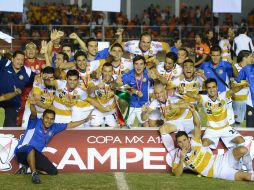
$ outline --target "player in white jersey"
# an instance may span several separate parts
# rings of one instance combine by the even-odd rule
[[[26,102],[24,114],[22,120],[22,126],[23,128],[27,128],[29,117],[31,113],[30,108],[30,99],[32,99],[36,102],[35,106],[37,113],[38,117],[40,118],[45,110],[46,109],[53,109],[52,105],[54,98],[55,93],[55,89],[53,85],[52,86],[52,82],[54,79],[54,70],[52,67],[46,66],[42,71],[42,80],[43,81],[39,82],[36,80],[34,81],[32,90],[29,94],[29,98]]]
[[[182,67],[177,64],[178,55],[173,52],[168,52],[166,55],[165,60],[164,62],[160,62],[157,66],[156,68],[160,75],[161,75],[165,78],[168,83],[172,80],[179,77],[182,73]]]
[[[90,62],[87,62],[87,57],[85,53],[81,51],[78,51],[74,56],[74,58],[76,62],[76,69],[79,73],[79,84],[81,88],[86,89],[88,88],[91,83],[91,76],[92,74],[97,75],[102,72],[100,71],[102,67],[102,66],[105,62],[105,60],[98,60]]]
[[[212,78],[208,78],[205,82],[205,86],[208,94],[206,95],[196,95],[192,93],[187,92],[186,95],[195,99],[202,104],[203,107],[206,114],[206,121],[207,119],[206,129],[203,138],[203,146],[208,146],[214,149],[217,147],[219,139],[221,138],[225,145],[225,146],[229,148],[233,146],[241,144],[245,142],[244,138],[234,129],[230,126],[227,117],[227,103],[234,93],[239,91],[243,87],[247,84],[236,87],[233,89],[222,93],[218,93],[218,88],[216,80]]]
[[[203,84],[206,79],[203,72],[197,71],[196,70],[194,62],[190,59],[188,59],[183,62],[183,78],[182,76],[174,79],[175,80],[172,80],[169,86],[169,88],[177,88],[178,90],[178,95],[184,99],[186,101],[193,104],[197,104],[196,100],[184,95],[185,93],[190,92],[196,94],[196,95],[200,93],[199,92],[203,90]]]
[[[232,98],[233,102],[233,106],[235,118],[235,125],[236,127],[240,127],[244,119],[246,111],[246,103],[249,91],[249,88],[247,87],[245,88],[244,88],[235,94]],[[245,66],[252,63],[252,59],[253,59],[251,52],[247,50],[243,50],[241,51],[240,51],[237,57],[237,59],[238,65],[236,62],[235,67],[237,68],[238,72]],[[233,86],[237,86],[238,84],[239,83],[235,82],[234,81]],[[247,82],[245,81],[241,81],[241,83]]]
[[[128,52],[134,56],[139,55],[141,55],[145,57],[145,58],[147,62],[149,58],[155,57],[157,53],[162,51],[167,52],[169,51],[169,46],[168,44],[164,42],[152,41],[152,37],[150,33],[145,32],[141,34],[140,39],[141,40],[134,40],[126,42],[124,42],[123,48],[124,46],[124,51]]]
[[[56,121],[63,123],[68,123],[72,121],[77,121],[81,118],[84,118],[83,119],[88,116],[91,111],[93,110],[93,106],[95,106],[102,111],[106,112],[112,110],[111,106],[109,106],[105,108],[100,105],[97,101],[90,98],[88,96],[85,90],[79,86],[79,74],[77,70],[69,70],[67,73],[67,81],[63,81],[59,80],[55,81],[56,92],[55,94],[54,103],[53,101],[54,110],[56,113]]]
[[[172,94],[169,94],[164,85],[160,82],[156,81],[154,87],[156,99],[153,100],[150,105],[142,107],[142,120],[147,120],[150,116],[155,114],[157,118],[165,122],[160,127],[160,131],[163,142],[168,152],[174,149],[174,143],[170,133],[181,130],[183,130],[190,134],[193,128],[192,114],[189,112],[188,107],[189,104],[173,94],[175,93],[172,90]]]
[[[178,58],[177,56],[178,55],[173,52],[168,52],[165,57],[165,61],[157,63],[159,64],[154,67],[150,68],[149,72],[150,76],[152,73],[151,73],[152,71],[163,84],[168,85],[172,79],[179,77],[182,73],[182,68],[176,63]],[[150,99],[153,100],[154,96],[154,89],[152,84],[149,90]],[[156,125],[155,123],[151,123],[152,121],[151,119],[150,121],[151,125]]]
[[[99,103],[104,107],[115,104],[115,96],[114,92],[115,86],[115,80],[113,77],[113,67],[111,63],[107,62],[103,65],[102,70],[102,76],[97,80],[93,80],[94,86],[90,88],[92,88],[93,94]],[[93,112],[94,117],[91,121],[91,126],[94,127],[98,127],[103,125],[104,124],[111,127],[115,127],[117,126],[116,115],[116,109],[111,110],[113,111],[103,113],[97,109],[96,108]]]
[[[123,74],[128,72],[133,69],[133,64],[132,60],[121,57],[123,56],[123,48],[120,43],[116,43],[112,45],[110,49],[110,54],[112,58],[112,61],[111,61],[113,68],[113,77],[116,78],[117,78]]]
[[[212,151],[208,147],[204,147],[201,142],[201,126],[199,116],[193,105],[189,106],[193,114],[194,127],[193,136],[191,141],[185,131],[179,131],[176,135],[176,141],[179,148],[175,151],[175,155],[172,164],[172,171],[175,176],[181,176],[185,168],[194,171],[203,176],[216,178],[220,179],[242,181],[254,181],[254,175],[252,165],[252,159],[248,156],[245,155],[248,154],[248,150],[245,146],[240,146],[230,150],[224,154],[220,155],[213,155]],[[237,168],[239,164],[240,159],[242,159],[244,165],[248,166],[250,172],[243,172]]]

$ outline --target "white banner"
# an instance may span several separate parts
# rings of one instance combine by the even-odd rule
[[[9,12],[23,12],[23,0],[0,0],[0,11]]]
[[[92,10],[94,11],[98,11],[115,12],[120,12],[121,6],[121,0],[92,0]]]
[[[241,13],[242,0],[213,0],[213,13]]]

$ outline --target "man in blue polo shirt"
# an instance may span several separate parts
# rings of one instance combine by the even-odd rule
[[[248,93],[248,95],[246,105],[246,127],[254,127],[254,64],[250,64],[252,65],[248,65],[242,68],[238,75],[235,79],[237,82],[241,82],[241,80],[247,80],[247,81],[249,84],[250,93]]]
[[[55,112],[51,110],[47,109],[43,112],[42,118],[37,118],[37,114],[35,106],[35,101],[30,100],[30,104],[31,114],[29,119],[28,126],[24,134],[20,140],[14,152],[17,159],[23,166],[20,170],[18,170],[17,174],[21,174],[26,173],[28,167],[30,167],[32,174],[32,181],[35,185],[41,183],[38,172],[44,174],[53,175],[57,175],[57,169],[49,160],[46,156],[42,154],[42,151],[47,145],[54,135],[68,128],[73,128],[78,126],[86,122],[91,118],[91,113],[87,118],[80,121],[73,122],[67,123],[69,124],[54,123],[55,117]]]
[[[210,51],[211,53],[211,61],[203,63],[200,68],[201,69],[203,70],[206,78],[212,78],[216,79],[219,93],[225,92],[229,87],[229,82],[231,77],[239,75],[238,74],[238,72],[235,65],[221,59],[221,48],[218,46],[213,46]],[[235,122],[233,109],[232,106],[232,100],[230,100],[227,104],[228,120],[230,124],[230,125],[234,123]]]
[[[148,73],[146,67],[146,61],[144,57],[140,55],[139,55],[135,57],[134,57],[133,61],[134,69],[125,74],[120,78],[117,79],[117,81],[118,85],[122,83],[122,84],[130,86],[133,90],[133,94],[131,95],[130,104],[130,113],[127,121],[127,125],[132,126],[136,117],[138,118],[139,122],[140,123],[144,123],[141,118],[141,107],[148,102],[149,98],[149,87],[151,78],[149,78]],[[122,81],[120,82],[118,81],[119,79]]]
[[[22,90],[26,87],[25,86],[33,83],[34,75],[30,68],[24,66],[24,53],[21,51],[16,51],[14,53],[11,61],[3,57],[0,57],[0,91],[0,95],[7,94],[5,93],[13,92],[14,86]],[[20,94],[8,100],[0,102],[0,106],[5,110],[5,118],[3,126],[6,127],[12,127],[16,126],[16,120],[20,106],[21,106],[21,96]]]
[[[203,70],[206,77],[207,78],[212,78],[216,79],[218,86],[218,91],[220,92],[224,92],[228,86],[229,81],[232,76],[237,76],[238,74],[238,72],[234,65],[226,61],[221,60],[221,48],[218,46],[213,46],[211,49],[211,61],[205,62],[201,65],[201,67],[199,68]]]

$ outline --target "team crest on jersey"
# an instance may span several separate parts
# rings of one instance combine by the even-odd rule
[[[173,71],[173,74],[177,74],[177,70],[175,68]]]
[[[219,74],[222,74],[223,72],[223,70],[221,68],[219,71]]]
[[[24,79],[24,76],[23,75],[19,75],[19,79],[22,80]]]
[[[53,134],[50,130],[48,133],[49,136],[53,136]]]
[[[153,51],[151,50],[149,50],[148,54],[149,56],[153,56]]]

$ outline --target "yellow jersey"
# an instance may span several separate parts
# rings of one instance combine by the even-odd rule
[[[227,102],[230,100],[229,91],[227,91],[225,92],[219,93],[217,98],[214,102],[212,99],[210,99],[208,95],[200,95],[201,99],[200,100],[206,114],[207,124],[206,123],[206,128],[217,130],[227,127],[229,124],[227,117]]]
[[[201,139],[197,140],[196,141],[193,137],[191,140],[191,151],[187,153],[184,159],[183,166],[185,168],[189,169],[202,175],[208,177],[213,177],[214,169],[214,164],[216,160],[216,156],[214,156],[210,148],[208,147],[203,147],[202,144]],[[174,169],[179,165],[180,161],[180,149],[178,149],[175,155],[175,158],[173,162],[173,166],[172,169]]]

